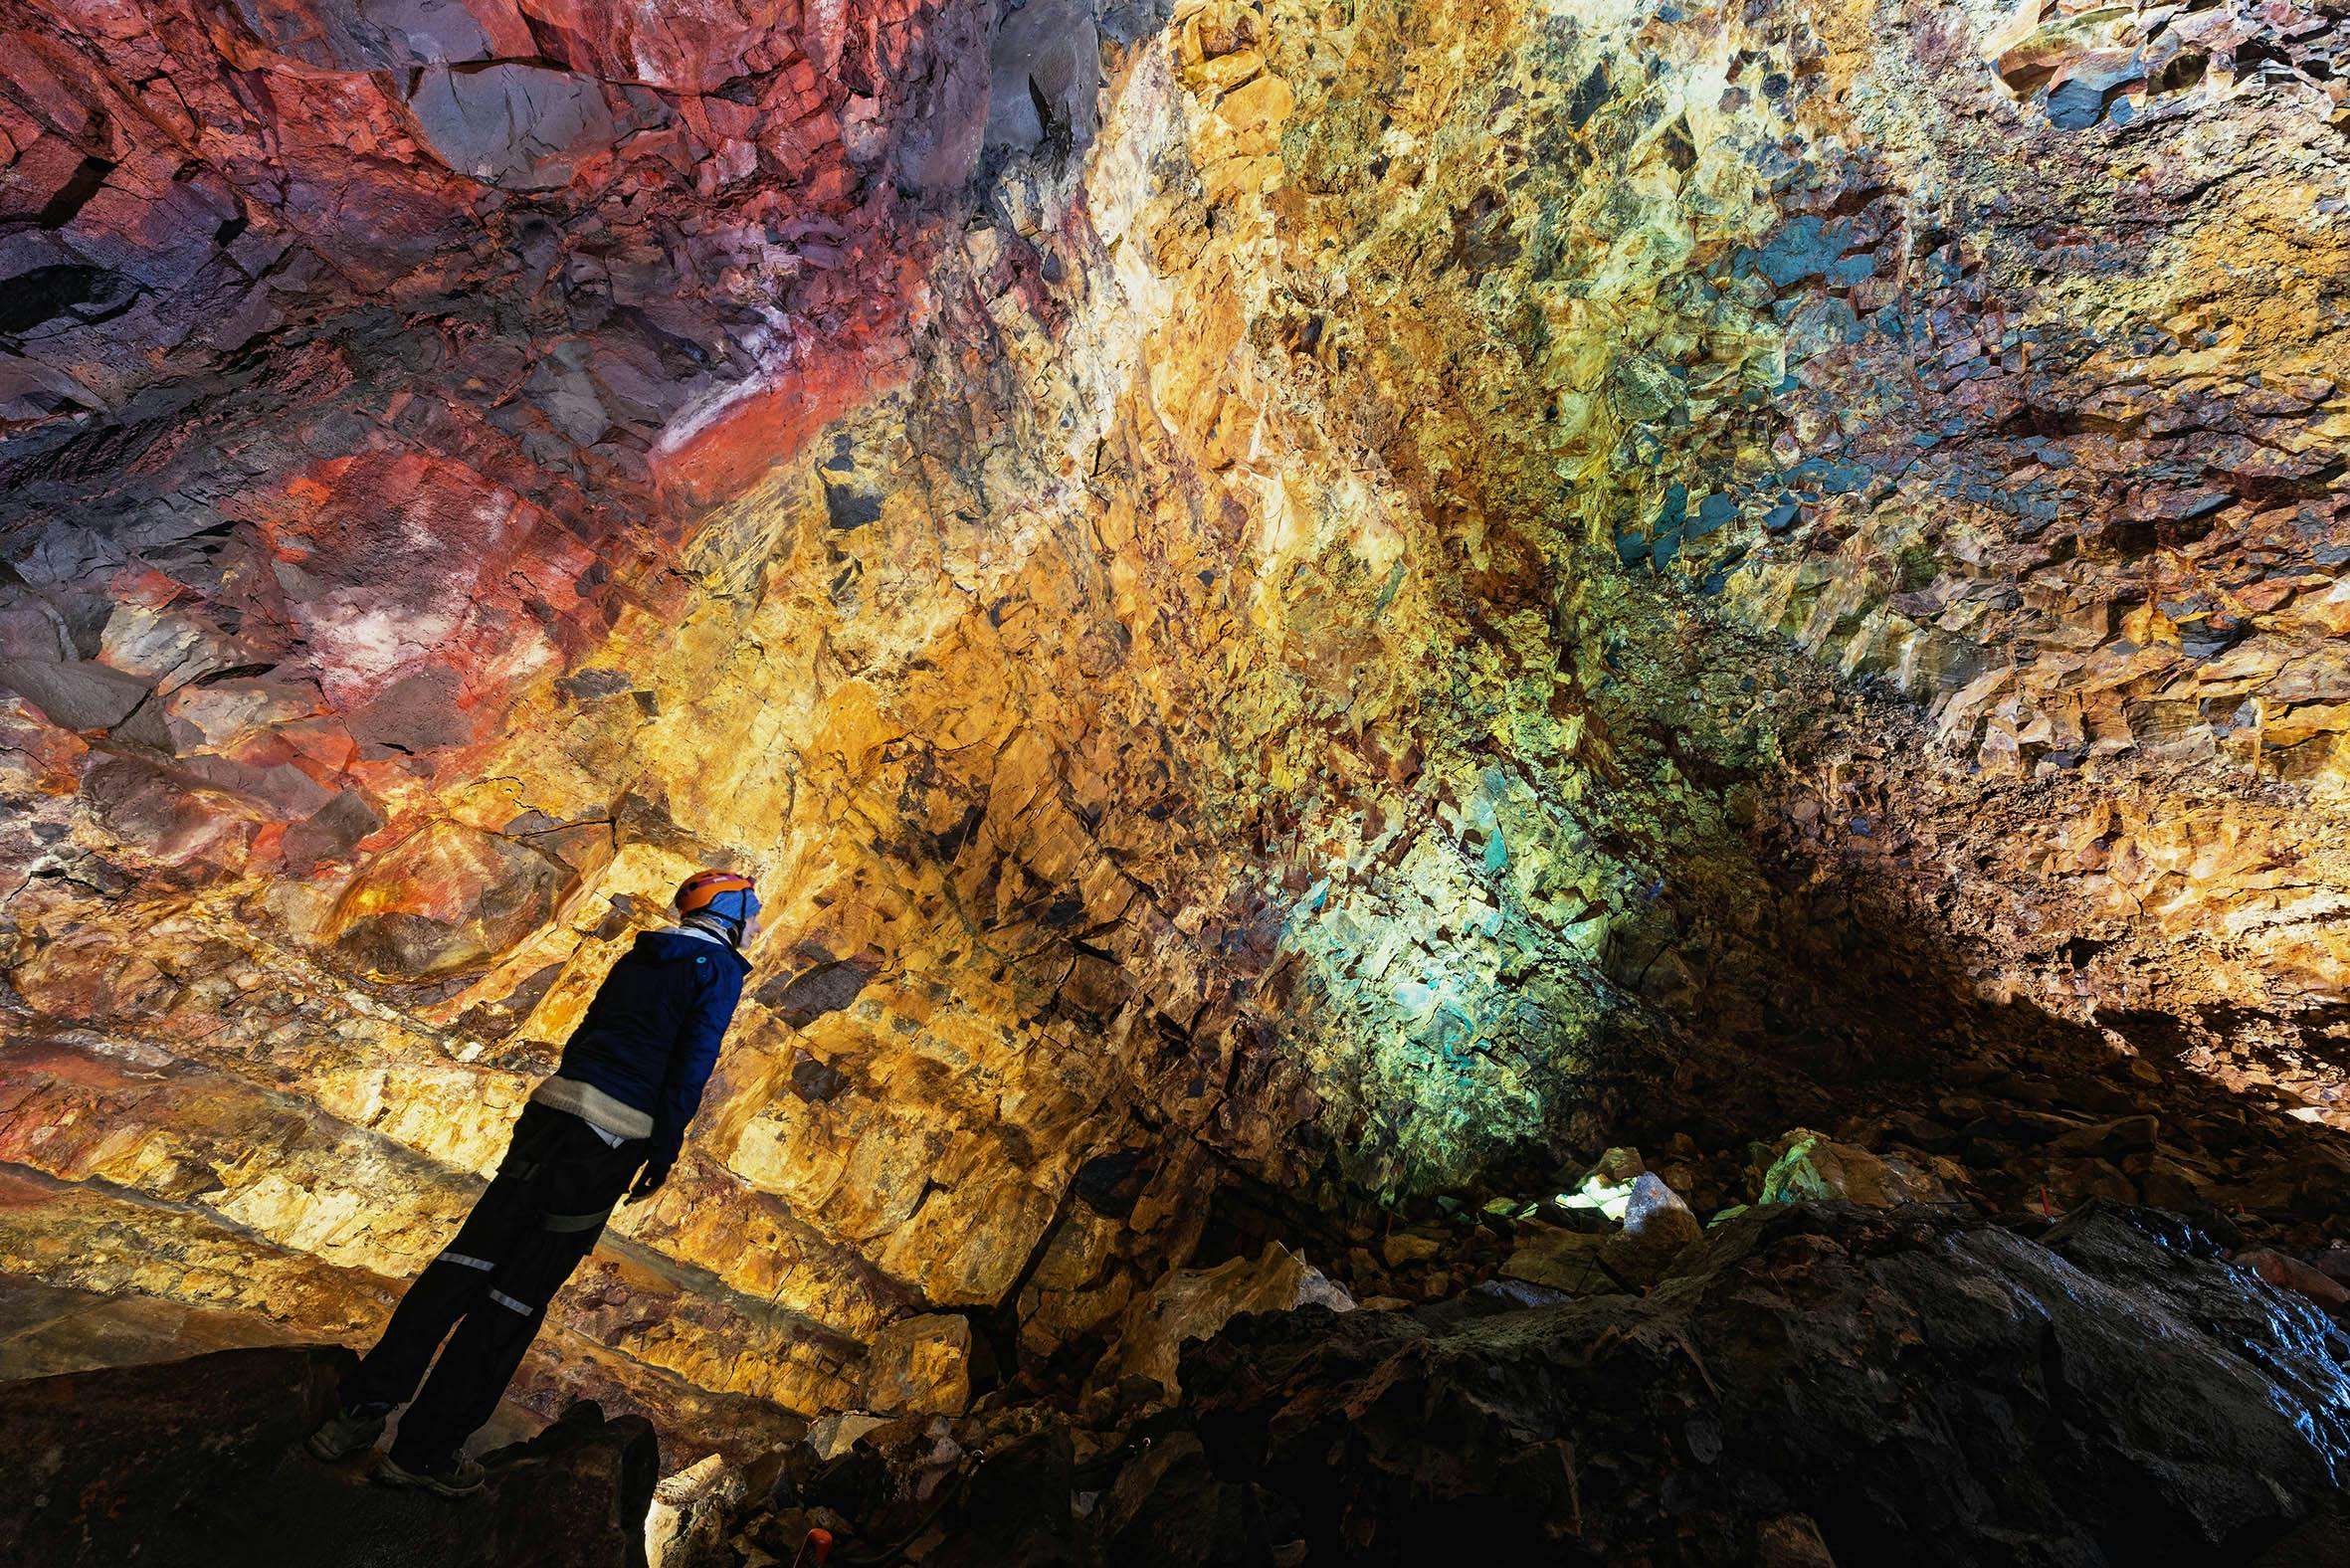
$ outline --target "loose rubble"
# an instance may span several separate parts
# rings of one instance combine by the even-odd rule
[[[486,1454],[489,1484],[476,1496],[454,1501],[367,1483],[372,1454],[327,1467],[307,1457],[300,1443],[331,1408],[336,1384],[357,1362],[341,1347],[295,1346],[228,1350],[192,1359],[0,1383],[0,1448],[12,1456],[13,1495],[0,1512],[0,1561],[53,1568],[96,1568],[132,1561],[182,1568],[235,1560],[287,1568],[354,1568],[387,1562],[447,1564],[452,1568],[627,1568],[645,1562],[645,1522],[657,1479],[658,1446],[652,1427],[639,1417],[606,1420],[593,1404],[575,1407],[531,1440]]]
[[[2303,1300],[2271,1287],[2177,1218],[2097,1199],[2032,1238],[1944,1207],[1774,1202],[1718,1228],[1677,1257],[1652,1288],[1532,1299],[1489,1284],[1414,1310],[1335,1312],[1316,1305],[1238,1317],[1184,1349],[1180,1407],[1107,1434],[1053,1425],[1021,1406],[874,1434],[850,1457],[788,1462],[774,1504],[746,1512],[734,1543],[743,1563],[773,1562],[813,1526],[919,1563],[1420,1562],[1434,1552],[1566,1562],[1868,1562],[1919,1549],[1954,1563],[2016,1553],[2083,1563],[2304,1561],[2341,1522],[2337,1498],[2350,1463],[2350,1335]]]

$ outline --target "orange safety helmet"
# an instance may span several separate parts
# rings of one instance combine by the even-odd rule
[[[739,874],[705,869],[685,879],[676,893],[676,906],[683,915],[705,909],[739,925],[747,925],[760,907],[753,879]]]

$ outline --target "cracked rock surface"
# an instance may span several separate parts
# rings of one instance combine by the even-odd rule
[[[578,1393],[652,1417],[679,1458],[761,1453],[810,1419],[1046,1391],[1125,1409],[1170,1347],[1116,1344],[1198,1274],[1281,1253],[1355,1299],[1440,1300],[1503,1274],[1522,1214],[1623,1144],[1650,1151],[1673,1231],[1742,1201],[1874,1184],[2016,1221],[2104,1199],[2174,1208],[2315,1271],[2343,1230],[2350,729],[2343,71],[2350,12],[2287,0],[2123,10],[1986,0],[1557,6],[1498,0],[681,3],[0,0],[0,1270],[40,1284],[267,1318],[276,1334],[359,1338],[448,1232],[607,966],[696,865],[757,873],[772,928],[685,1158],[562,1295],[520,1392],[549,1414]],[[1656,1249],[1546,1238],[1525,1267],[1654,1285]],[[1398,1217],[1447,1241],[1389,1249]]]

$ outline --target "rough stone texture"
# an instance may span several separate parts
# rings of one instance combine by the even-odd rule
[[[2350,1339],[2306,1303],[2218,1259],[2211,1241],[2169,1215],[2095,1202],[2031,1237],[1949,1209],[1776,1203],[1720,1225],[1644,1294],[1617,1290],[1578,1300],[1490,1284],[1412,1310],[1302,1308],[1235,1318],[1182,1355],[1183,1404],[1126,1430],[1093,1431],[1027,1406],[982,1407],[960,1422],[875,1428],[847,1455],[789,1459],[775,1505],[752,1510],[733,1539],[745,1562],[789,1558],[813,1526],[831,1530],[852,1557],[900,1550],[926,1564],[1244,1564],[1468,1561],[1817,1568],[1827,1563],[2332,1563],[2340,1560],[2342,1467],[2350,1462]]]
[[[645,1516],[654,1491],[657,1445],[650,1425],[633,1417],[607,1423],[592,1406],[582,1406],[530,1441],[490,1456],[488,1488],[455,1502],[366,1484],[361,1461],[325,1467],[301,1454],[299,1442],[332,1406],[333,1388],[356,1360],[340,1347],[286,1347],[224,1351],[184,1361],[37,1378],[0,1385],[0,1436],[17,1471],[18,1495],[0,1520],[0,1560],[61,1567],[137,1561],[168,1565],[216,1563],[227,1547],[239,1561],[319,1567],[402,1561],[506,1568],[644,1568]]]
[[[725,1522],[729,1512],[741,1507],[747,1486],[741,1472],[723,1465],[715,1454],[667,1477],[655,1487],[645,1526],[645,1553],[651,1568],[691,1568],[732,1563],[724,1543]]]
[[[163,1299],[137,1295],[114,1295],[44,1284],[14,1275],[0,1279],[0,1381],[176,1358],[205,1351],[270,1344],[283,1338],[267,1320],[246,1312],[198,1308]]]
[[[1879,1209],[1905,1203],[1950,1202],[1952,1194],[1931,1170],[1897,1156],[1882,1158],[1864,1149],[1839,1144],[1814,1131],[1799,1128],[1782,1138],[1774,1148],[1754,1199],[1757,1203],[1840,1200]]]
[[[1613,1142],[1682,1134],[1699,1210],[1741,1198],[1748,1141],[1806,1125],[2010,1215],[2109,1196],[2222,1212],[2296,1252],[2344,1234],[2345,649],[2340,9],[2226,3],[2144,13],[1913,1],[1553,7],[1480,0],[1150,5],[816,0],[804,5],[0,0],[0,966],[5,966],[0,1268],[355,1336],[440,1242],[606,965],[695,864],[758,871],[774,928],[687,1158],[567,1291],[526,1395],[550,1410],[590,1376],[666,1424],[744,1394],[809,1413],[855,1404],[885,1325],[938,1308],[1007,1314],[1016,1361],[1082,1363],[1202,1237],[1209,1191],[1236,1178],[1342,1206],[1538,1187]]]
[[[1418,1312],[1247,1318],[1184,1359],[1199,1432],[1216,1474],[1253,1476],[1278,1499],[1262,1516],[1293,1519],[1313,1561],[1413,1562],[1464,1551],[1514,1561],[1696,1563],[1746,1561],[1791,1518],[1805,1518],[1838,1562],[2245,1562],[2330,1504],[2350,1460],[2350,1405],[2341,1397],[2350,1341],[2304,1305],[2209,1259],[2209,1245],[2167,1218],[2111,1207],[2084,1209],[2037,1242],[1912,1210],[1884,1217],[1835,1206],[1778,1208],[1726,1225],[1650,1295],[1524,1308],[1470,1297]]]
[[[876,1334],[868,1356],[868,1372],[862,1403],[866,1410],[883,1415],[944,1413],[957,1415],[968,1405],[971,1393],[970,1358],[972,1336],[969,1319],[954,1314],[922,1314],[892,1323]]]
[[[1116,1350],[1094,1368],[1089,1393],[1099,1402],[1107,1398],[1164,1401],[1182,1393],[1176,1372],[1185,1343],[1211,1336],[1233,1317],[1245,1313],[1285,1312],[1310,1304],[1346,1313],[1355,1307],[1350,1295],[1304,1260],[1273,1243],[1256,1260],[1237,1258],[1211,1269],[1173,1271],[1129,1307],[1115,1335]]]

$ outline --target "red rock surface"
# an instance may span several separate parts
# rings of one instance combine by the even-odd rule
[[[644,584],[622,587],[709,501],[739,490],[878,383],[904,353],[910,273],[928,218],[888,168],[958,110],[925,86],[924,17],[910,8],[849,7],[808,33],[798,10],[662,12],[394,9],[13,8],[6,122],[7,268],[24,355],[7,359],[11,538],[34,553],[33,579],[136,603],[152,615],[131,647],[81,650],[12,615],[12,650],[36,659],[89,653],[161,686],[173,705],[130,721],[201,731],[228,785],[280,768],[272,816],[298,822],[344,790],[378,798],[397,774],[445,777],[479,751],[522,684],[574,665]],[[881,144],[853,165],[840,126],[853,99],[867,106]],[[253,870],[285,863],[286,839],[268,836]]]

